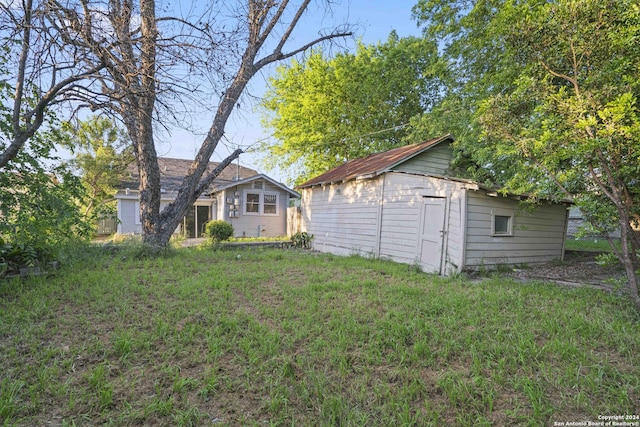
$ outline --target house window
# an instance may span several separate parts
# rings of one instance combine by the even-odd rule
[[[244,215],[278,215],[278,194],[275,193],[250,190],[245,192]]]
[[[259,214],[260,197],[260,193],[247,193],[246,196],[246,212],[244,213],[250,213]]]
[[[492,217],[492,236],[513,236],[513,215],[501,215],[493,214]]]
[[[254,189],[258,189],[262,190],[263,188],[263,182],[261,181],[254,181],[252,184],[252,188]]]
[[[275,215],[277,212],[277,194],[270,194],[266,193],[262,196],[264,197],[263,209],[263,213],[266,214],[270,214]]]

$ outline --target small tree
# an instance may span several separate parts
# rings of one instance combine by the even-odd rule
[[[132,149],[124,131],[119,128],[112,120],[101,116],[97,116],[85,121],[80,121],[70,128],[72,135],[65,145],[75,156],[69,163],[74,170],[79,173],[81,181],[86,191],[86,197],[83,201],[84,215],[88,218],[94,218],[97,213],[115,212],[114,197],[117,190],[117,186],[125,176],[127,169],[135,160]]]

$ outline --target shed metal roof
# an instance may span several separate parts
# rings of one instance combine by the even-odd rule
[[[445,141],[453,142],[452,135],[446,135],[441,137],[433,139],[420,143],[403,146],[383,152],[374,154],[361,158],[349,161],[317,177],[303,183],[294,188],[300,189],[318,185],[323,185],[342,182],[351,180],[365,176],[374,176],[389,170],[393,167],[416,156],[417,155]]]

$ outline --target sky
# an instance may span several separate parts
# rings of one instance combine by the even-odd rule
[[[411,17],[411,9],[418,0],[342,0],[339,5],[334,5],[333,12],[329,17],[311,9],[304,22],[300,22],[290,46],[295,47],[314,39],[321,28],[331,28],[346,22],[353,25],[354,38],[343,43],[349,49],[354,49],[356,38],[361,38],[365,44],[371,44],[386,40],[389,34],[394,29],[400,37],[421,34],[415,22]],[[220,161],[238,147],[245,149],[253,145],[258,141],[268,137],[268,130],[262,128],[259,113],[254,106],[247,105],[240,110],[236,110],[227,123],[225,130],[225,138],[218,146],[211,160]],[[201,119],[202,127],[193,132],[177,129],[162,137],[157,149],[159,156],[186,159],[193,159],[202,141],[202,133],[207,131],[213,117],[213,110],[209,116],[203,115]],[[240,156],[240,164],[252,168],[277,180],[284,182],[283,174],[277,170],[265,170],[259,166],[259,153],[245,153]],[[266,89],[267,80],[274,69],[272,68],[255,75],[248,89],[253,96],[260,96]]]

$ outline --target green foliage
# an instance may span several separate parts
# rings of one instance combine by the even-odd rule
[[[86,196],[83,200],[84,215],[93,218],[102,213],[115,213],[115,203],[114,196],[117,190],[117,185],[126,177],[127,169],[134,161],[132,147],[125,134],[112,120],[102,116],[95,116],[85,121],[79,121],[74,127],[67,123],[66,128],[73,136],[66,140],[64,145],[75,157],[69,161],[70,166],[80,175],[80,179],[86,191]]]
[[[60,247],[72,241],[87,238],[89,231],[89,226],[82,216],[78,208],[80,199],[84,196],[84,190],[79,180],[64,165],[60,165],[60,159],[54,155],[55,144],[65,144],[68,137],[54,114],[46,113],[46,127],[31,138],[12,160],[0,172],[0,235],[5,243],[15,248],[33,248],[40,258],[47,259],[54,258]],[[11,97],[13,88],[7,82],[3,82],[0,87],[0,152],[4,151],[12,140],[12,130],[6,104]]]
[[[225,241],[230,239],[233,235],[234,231],[233,226],[229,223],[223,220],[217,220],[208,222],[205,226],[205,235],[211,238],[215,242]]]
[[[314,236],[310,235],[306,232],[297,232],[291,236],[291,243],[293,247],[306,249],[310,249],[312,240]]]
[[[628,223],[638,220],[640,212],[640,192],[637,187],[640,174],[640,69],[637,65],[640,61],[640,8],[633,2],[626,0],[603,2],[591,0],[542,2],[534,1],[505,1],[475,2],[439,0],[421,0],[413,11],[425,28],[426,34],[447,41],[443,54],[455,79],[450,81],[443,107],[464,107],[458,118],[449,118],[454,123],[467,120],[468,131],[460,135],[457,146],[471,158],[463,168],[473,178],[499,185],[512,192],[531,195],[532,200],[574,198],[586,218],[601,235],[622,227],[633,237]],[[619,256],[638,267],[638,259],[623,246]],[[632,277],[633,268],[629,267],[626,272]],[[630,277],[631,291],[635,287]],[[638,248],[640,240],[632,243]]]
[[[0,262],[6,263],[6,267],[0,276],[7,274],[17,274],[22,267],[34,267],[40,262],[44,262],[49,261],[48,257],[49,253],[39,253],[34,246],[17,243],[13,244],[7,243],[2,239],[0,237]]]
[[[278,167],[289,172],[289,177],[298,183],[347,161],[404,144],[402,140],[406,134],[405,126],[411,117],[430,108],[438,100],[437,82],[432,75],[436,54],[436,45],[432,41],[412,37],[401,39],[393,32],[386,42],[375,45],[359,44],[355,54],[339,54],[328,58],[322,51],[316,50],[303,61],[295,60],[288,65],[278,68],[276,77],[270,79],[271,86],[262,103],[265,114],[263,124],[274,131],[276,143],[265,143],[260,149],[266,155],[264,164],[267,168]],[[426,139],[424,135],[418,141]]]

